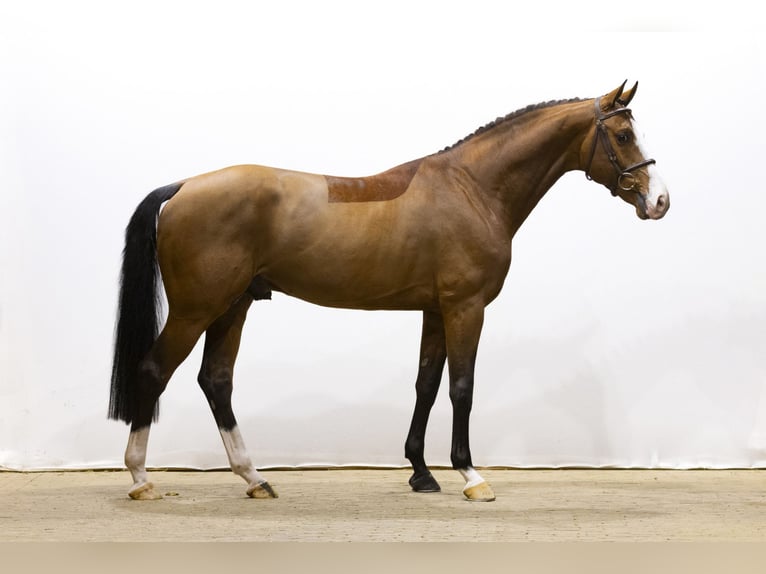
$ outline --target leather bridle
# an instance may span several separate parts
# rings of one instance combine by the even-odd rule
[[[646,166],[657,163],[654,159],[648,159],[637,163],[625,168],[621,167],[616,154],[608,136],[608,131],[604,121],[619,114],[631,114],[631,110],[626,107],[620,107],[605,114],[601,112],[600,102],[600,98],[596,98],[595,103],[596,129],[585,174],[588,181],[593,179],[590,173],[592,166],[598,143],[600,140],[609,160],[618,175],[617,184],[623,191],[634,191],[637,181],[635,176],[632,172]],[[617,190],[609,189],[614,197],[618,194]],[[618,98],[617,102],[622,103]]]

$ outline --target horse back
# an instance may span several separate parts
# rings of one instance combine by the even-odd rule
[[[223,258],[231,268],[246,269],[250,279],[260,276],[277,290],[321,305],[373,309],[420,309],[438,305],[438,283],[444,268],[458,269],[464,275],[483,263],[475,258],[478,249],[454,250],[451,244],[472,225],[470,216],[459,225],[460,209],[436,196],[450,192],[422,179],[420,159],[368,178],[340,178],[261,166],[237,166],[189,179],[161,214],[159,231],[160,261],[176,259],[176,267],[189,265],[189,260],[198,260],[197,273],[203,273],[206,264]]]

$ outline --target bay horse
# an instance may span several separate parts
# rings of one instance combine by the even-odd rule
[[[237,166],[183,180],[151,192],[139,205],[126,228],[108,416],[131,425],[125,460],[134,482],[128,496],[141,500],[162,498],[148,479],[145,463],[150,426],[157,418],[158,400],[175,370],[205,332],[204,352],[198,382],[210,405],[233,471],[247,482],[247,494],[254,498],[276,498],[276,492],[252,464],[231,407],[232,375],[247,311],[254,300],[270,299],[273,290],[323,306],[371,310],[418,310],[423,317],[419,367],[415,384],[416,401],[404,451],[414,470],[408,484],[416,493],[441,490],[424,461],[424,435],[446,360],[449,374],[449,396],[453,409],[451,463],[465,478],[464,496],[469,500],[494,501],[494,491],[473,466],[469,444],[469,427],[476,356],[486,306],[499,294],[510,265],[512,238],[538,202],[564,173],[578,169],[634,207],[640,219],[661,219],[669,209],[669,196],[653,160],[648,158],[629,106],[638,84],[626,91],[625,83],[599,98],[554,101],[530,106],[500,118],[446,149],[369,177],[334,177],[253,165]],[[167,319],[160,333],[158,296],[161,283],[168,299]]]

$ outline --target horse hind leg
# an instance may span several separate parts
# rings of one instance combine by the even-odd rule
[[[149,500],[158,499],[162,496],[154,490],[153,484],[149,481],[145,465],[150,428],[155,415],[155,408],[160,397],[174,371],[189,354],[204,330],[205,326],[204,322],[178,319],[169,316],[168,321],[147,356],[139,365],[135,401],[131,423],[131,429],[125,455],[125,463],[132,476],[134,483],[129,492],[130,497],[137,500]]]
[[[198,379],[199,384],[209,403],[225,447],[232,471],[243,478],[248,484],[247,494],[253,498],[278,498],[277,493],[257,471],[248,454],[231,405],[231,396],[233,388],[233,370],[240,343],[242,330],[248,310],[253,300],[253,296],[249,292],[242,295],[225,314],[218,318],[207,330],[202,364]]]

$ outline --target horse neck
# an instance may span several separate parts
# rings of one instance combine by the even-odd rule
[[[527,112],[520,116],[503,121],[489,130],[472,138],[455,148],[451,163],[465,172],[487,198],[499,217],[504,220],[511,238],[543,196],[564,173],[581,167],[581,157],[585,139],[593,125],[592,99],[544,107]]]

